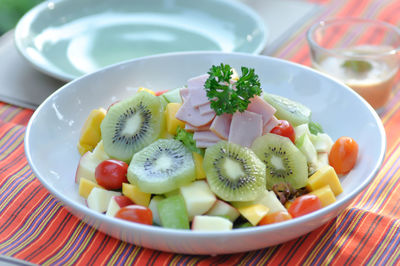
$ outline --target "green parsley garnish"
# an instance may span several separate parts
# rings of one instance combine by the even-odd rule
[[[176,133],[175,139],[176,139],[182,142],[190,151],[198,153],[202,155],[204,155],[204,150],[196,147],[196,142],[193,138],[193,134],[185,130],[178,126]]]
[[[226,113],[231,114],[235,113],[237,111],[244,112],[247,108],[251,98],[252,98],[256,95],[261,95],[260,81],[258,75],[254,73],[254,69],[243,67],[241,67],[242,76],[235,82],[231,78],[233,73],[231,67],[227,64],[222,64],[218,67],[213,65],[208,73],[210,75],[205,84],[207,95],[210,100],[212,109],[219,115]]]
[[[358,73],[362,73],[371,70],[372,66],[369,62],[361,60],[346,60],[342,65],[342,67],[344,67]]]

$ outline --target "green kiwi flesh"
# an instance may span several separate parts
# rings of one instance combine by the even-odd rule
[[[191,152],[179,141],[174,139],[159,139],[135,154],[132,159],[128,168],[127,178],[130,183],[138,186],[141,191],[149,193],[160,194],[170,192],[182,186],[191,182],[195,179],[195,166]]]
[[[207,148],[204,157],[203,165],[207,178],[208,183],[212,191],[220,198],[226,201],[248,201],[256,199],[265,189],[266,183],[265,166],[259,158],[255,155],[253,151],[249,149],[236,144],[223,141],[221,141],[216,144]]]
[[[111,106],[101,124],[101,133],[106,153],[112,157],[129,163],[134,153],[135,153],[156,140],[160,135],[163,129],[164,120],[163,109],[159,98],[147,92],[142,91],[125,100],[116,103]]]
[[[311,110],[307,107],[298,102],[293,101],[287,98],[281,96],[268,93],[263,93],[263,99],[273,106],[276,110],[275,116],[281,120],[286,120],[294,126],[296,126],[310,122]]]
[[[307,185],[308,169],[306,157],[302,153],[291,141],[289,138],[270,133],[268,133],[260,137],[256,138],[251,147],[251,148],[260,159],[264,162],[266,170],[266,181],[267,189],[271,190],[275,184],[286,183],[290,184],[293,188],[298,189]]]

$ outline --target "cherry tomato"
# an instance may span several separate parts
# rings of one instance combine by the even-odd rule
[[[339,137],[333,145],[329,154],[329,163],[335,170],[337,174],[345,174],[349,172],[354,166],[357,160],[358,152],[358,146],[357,142],[353,139],[349,137]]]
[[[275,223],[281,222],[292,219],[292,216],[286,211],[279,211],[269,214],[268,214],[261,219],[259,223],[259,225],[263,225]]]
[[[281,136],[288,137],[294,144],[295,140],[295,132],[293,127],[288,121],[284,120],[280,120],[278,125],[271,130],[270,133],[273,133]]]
[[[128,167],[127,163],[117,160],[110,159],[102,162],[96,167],[95,172],[95,178],[98,184],[103,187],[110,190],[121,189],[123,182],[128,182],[126,176]]]
[[[322,208],[322,204],[320,200],[316,195],[308,194],[307,195],[303,195],[295,199],[288,209],[289,214],[294,218],[297,217],[310,213],[319,209]]]
[[[115,215],[115,217],[133,222],[150,225],[152,225],[152,219],[153,219],[152,215],[152,211],[148,208],[144,206],[138,205],[128,205],[130,206],[121,207],[123,208],[119,209]]]
[[[155,94],[157,96],[159,96],[163,94],[169,90],[163,90],[161,91],[156,91]]]

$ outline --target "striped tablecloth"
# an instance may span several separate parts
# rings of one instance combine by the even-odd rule
[[[339,265],[384,264],[400,264],[400,99],[400,81],[398,76],[392,99],[381,116],[387,135],[387,153],[382,167],[372,184],[363,191],[346,210],[335,219],[316,230],[302,237],[280,245],[251,252],[211,257],[207,256],[194,256],[165,253],[143,248],[122,242],[98,231],[73,216],[45,189],[35,177],[26,160],[23,143],[25,128],[33,112],[0,102],[0,256],[0,265],[6,256],[37,264],[73,265],[126,264],[200,265],[219,264],[229,265],[298,264],[335,264]],[[311,64],[305,37],[305,32],[310,25],[318,20],[333,17],[353,16],[378,19],[400,26],[400,0],[333,0],[331,1],[317,1],[325,5],[320,13],[306,21],[273,55],[277,57],[307,65]]]

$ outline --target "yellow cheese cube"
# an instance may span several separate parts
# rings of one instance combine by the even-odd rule
[[[192,152],[194,163],[195,163],[196,179],[205,179],[206,177],[206,175],[203,166],[203,156],[196,152]]]
[[[325,185],[327,186],[322,187],[311,192],[308,194],[312,194],[316,196],[320,199],[321,202],[323,207],[327,206],[330,204],[334,203],[336,200],[335,196],[331,189],[329,185]]]
[[[139,87],[138,90],[138,92],[143,91],[145,91],[155,96],[156,96],[155,92],[149,89],[143,87]]]
[[[331,189],[336,196],[343,192],[343,189],[340,183],[340,181],[333,167],[326,165],[315,172],[312,176],[308,178],[308,181],[306,187],[309,191],[313,191],[325,186],[325,185],[329,185]]]
[[[141,205],[147,207],[149,206],[151,195],[150,193],[143,192],[136,186],[132,184],[127,183],[123,183],[122,190],[122,194],[126,196],[132,200],[135,204]]]
[[[175,117],[177,112],[182,105],[181,103],[168,103],[166,107],[165,114],[166,128],[168,133],[175,135],[176,133],[177,128],[179,125],[182,129],[183,128],[185,127],[185,123],[179,120]]]
[[[84,178],[80,178],[79,185],[79,195],[87,199],[90,193],[94,187],[103,188],[95,182],[91,180]]]
[[[82,128],[80,138],[78,144],[78,150],[82,156],[84,154],[88,151],[92,151],[101,139],[101,134],[100,125],[106,114],[106,110],[102,108],[98,108],[100,109],[95,109],[91,111]]]
[[[237,208],[240,214],[248,220],[253,226],[257,225],[264,216],[269,212],[269,208],[264,205],[260,204],[256,204],[246,205],[240,206]]]

